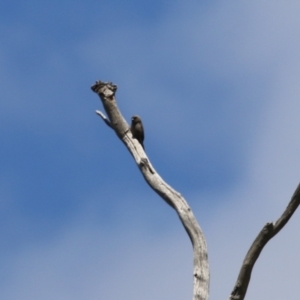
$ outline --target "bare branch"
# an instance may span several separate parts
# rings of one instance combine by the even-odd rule
[[[245,297],[251,276],[252,270],[256,261],[267,242],[271,239],[284,227],[291,217],[296,210],[300,203],[300,184],[299,184],[292,197],[290,202],[280,218],[275,223],[267,223],[260,232],[254,241],[249,250],[243,262],[237,281],[229,299],[232,300],[243,300]]]
[[[152,165],[140,143],[135,139],[133,139],[129,126],[118,109],[115,94],[117,86],[111,83],[98,81],[91,87],[94,92],[98,94],[102,102],[109,119],[111,128],[115,131],[117,135],[122,141],[130,152],[135,160],[144,178],[151,188],[168,203],[171,207],[175,209],[182,223],[192,242],[194,254],[194,300],[207,300],[209,289],[209,269],[206,242],[202,231],[185,199],[164,181],[155,170]],[[102,112],[100,115],[104,121]]]
[[[100,116],[107,125],[113,129],[109,120],[108,119],[101,111],[97,110],[96,111],[95,110],[96,114]]]

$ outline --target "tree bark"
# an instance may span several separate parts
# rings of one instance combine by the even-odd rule
[[[237,281],[231,294],[228,300],[244,300],[247,290],[251,277],[252,270],[256,261],[264,247],[268,242],[271,239],[283,228],[292,216],[296,210],[300,203],[300,183],[294,193],[292,197],[290,202],[280,218],[274,223],[267,223],[262,229],[254,241],[249,250],[243,262]]]
[[[137,165],[148,185],[176,211],[192,243],[194,256],[194,271],[193,273],[194,283],[193,300],[207,300],[209,293],[209,269],[207,249],[205,238],[203,233],[199,225],[188,204],[181,194],[176,191],[163,180],[155,170],[139,142],[133,138],[129,126],[119,110],[117,104],[115,97],[117,86],[111,83],[98,81],[91,87],[94,92],[98,94],[102,102],[108,116],[108,120],[103,113],[99,111],[95,111],[105,122],[109,126],[113,129],[132,155]]]

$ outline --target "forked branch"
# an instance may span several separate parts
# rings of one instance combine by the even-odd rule
[[[252,270],[256,261],[264,247],[268,242],[271,239],[282,229],[289,220],[293,214],[296,210],[300,203],[300,183],[294,193],[292,197],[290,202],[280,218],[274,223],[267,223],[260,232],[254,241],[249,250],[243,262],[237,281],[231,294],[229,300],[243,300],[245,297],[251,276]]]

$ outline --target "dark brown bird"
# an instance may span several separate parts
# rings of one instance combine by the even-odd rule
[[[140,118],[140,117],[135,115],[130,119],[132,120],[131,125],[131,130],[133,137],[133,138],[137,139],[143,148],[144,150],[143,140],[144,142],[144,131],[142,122]]]

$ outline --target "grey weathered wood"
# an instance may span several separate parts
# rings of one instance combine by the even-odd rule
[[[108,116],[109,121],[101,111],[95,112],[104,120],[106,124],[112,128],[125,145],[132,155],[144,178],[151,188],[169,204],[177,213],[185,229],[189,236],[193,246],[194,258],[194,270],[193,274],[194,282],[194,289],[193,300],[207,300],[209,293],[209,268],[206,241],[203,233],[193,213],[188,204],[181,194],[176,191],[163,180],[155,170],[139,142],[133,138],[129,126],[119,111],[115,97],[117,86],[111,83],[98,81],[91,87],[94,92],[98,94],[103,104],[105,110]]]
[[[268,242],[271,239],[282,229],[289,220],[293,214],[296,210],[300,203],[300,183],[294,193],[292,197],[290,202],[280,218],[274,223],[267,223],[262,229],[254,241],[249,250],[244,260],[237,280],[233,290],[228,300],[244,300],[247,290],[251,277],[252,270],[256,261],[264,247]]]

